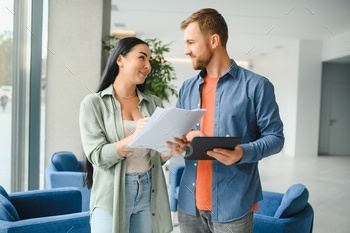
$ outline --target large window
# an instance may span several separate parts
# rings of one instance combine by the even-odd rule
[[[42,98],[45,90],[46,56],[42,52],[43,43],[46,51],[46,45],[41,41],[46,41],[46,33],[43,33],[43,23],[45,32],[47,32],[47,24],[42,22],[47,21],[47,1],[36,0],[34,1],[27,0],[23,1],[7,0],[0,1],[0,13],[1,17],[0,32],[0,152],[0,184],[7,190],[12,192],[30,189],[44,188],[44,164],[43,162],[44,140],[45,110],[45,98]],[[45,18],[43,21],[43,12],[45,12]]]
[[[12,67],[13,41],[13,0],[2,0],[0,3],[0,13],[1,17],[0,32],[0,103],[1,107],[0,112],[0,155],[1,159],[0,166],[0,184],[6,188],[4,189],[10,190],[11,174],[11,143],[12,133],[11,129],[12,121],[12,88],[12,77],[13,71]]]

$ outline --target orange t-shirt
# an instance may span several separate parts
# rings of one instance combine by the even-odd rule
[[[212,210],[212,171],[213,169],[211,160],[198,160],[196,187],[195,197],[196,203],[196,207],[200,210],[204,210],[208,211]],[[205,76],[203,86],[201,97],[201,108],[207,109],[207,112],[203,116],[201,120],[201,126],[200,130],[207,136],[213,136],[214,132],[214,121],[215,109],[216,91],[217,83],[220,78],[212,78]],[[258,210],[258,205],[257,203],[252,206],[252,211]]]
[[[196,192],[196,205],[198,209],[207,211],[212,209],[212,160],[199,160],[197,169]],[[219,78],[212,78],[205,76],[203,86],[201,97],[201,108],[207,109],[207,112],[203,116],[201,120],[201,126],[200,130],[207,136],[213,136],[214,132],[214,124],[215,104],[216,88]]]

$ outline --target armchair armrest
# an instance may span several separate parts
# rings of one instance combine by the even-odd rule
[[[44,217],[32,219],[28,219],[19,221],[12,222],[4,221],[0,220],[0,233],[6,233],[10,232],[13,233],[30,232],[37,233],[58,232],[81,233],[90,233],[89,217],[89,211],[85,212],[82,212],[57,216]]]
[[[81,212],[82,206],[82,198],[81,193],[79,189],[74,187],[69,187],[65,188],[54,189],[44,190],[35,190],[24,192],[20,192],[9,194],[9,198],[11,202],[14,206],[18,213],[21,220],[25,219],[67,214]]]

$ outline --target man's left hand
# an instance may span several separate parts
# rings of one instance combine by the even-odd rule
[[[243,148],[239,145],[237,145],[234,150],[230,150],[221,148],[215,148],[212,150],[207,152],[208,155],[216,159],[222,163],[226,165],[231,165],[236,163],[240,161],[243,156]]]

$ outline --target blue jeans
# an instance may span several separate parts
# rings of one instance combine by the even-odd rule
[[[212,222],[211,217],[211,212],[209,211],[197,210],[197,216],[188,215],[183,211],[178,207],[178,219],[181,233],[253,233],[253,212],[250,212],[241,218],[240,219],[229,222],[222,223],[218,222]]]
[[[151,178],[152,174],[150,169],[149,171],[139,174],[126,174],[125,179],[126,211],[126,221],[127,225],[125,233],[152,233],[151,202]]]

